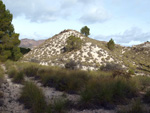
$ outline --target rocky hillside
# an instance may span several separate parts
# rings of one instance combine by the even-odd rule
[[[72,60],[78,63],[78,67],[79,67],[84,70],[94,70],[99,69],[100,65],[104,65],[108,62],[112,62],[121,64],[123,68],[129,68],[127,67],[134,68],[138,67],[142,64],[140,63],[147,65],[145,66],[150,66],[150,47],[148,46],[144,46],[145,44],[139,48],[138,46],[128,47],[124,47],[117,44],[115,46],[115,50],[111,51],[107,48],[107,42],[94,40],[88,37],[86,37],[77,31],[68,29],[70,30],[65,30],[56,35],[51,38],[50,38],[38,47],[37,47],[27,54],[21,59],[24,61],[30,61],[37,62],[43,65],[52,65],[64,67],[66,63]],[[66,41],[69,36],[74,36],[79,37],[83,41],[82,46],[80,50],[76,50],[69,52],[64,52],[62,51],[63,49],[66,45]]]
[[[38,46],[44,42],[46,40],[37,40],[37,41],[33,39],[29,39],[25,38],[26,39],[22,39],[20,45],[19,46],[21,47],[28,48],[32,49]]]

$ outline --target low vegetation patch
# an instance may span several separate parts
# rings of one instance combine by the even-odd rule
[[[17,76],[18,72],[17,70],[14,66],[10,66],[8,70],[7,71],[9,77],[12,78],[16,76]]]
[[[0,65],[0,87],[2,83],[4,78],[4,73],[5,75],[4,71]]]
[[[22,92],[21,94],[20,101],[24,103],[27,108],[31,108],[31,111],[34,113],[44,113],[46,105],[45,98],[43,93],[41,89],[37,87],[34,83],[30,82],[26,82]]]
[[[106,77],[102,77],[98,76],[100,77],[96,77],[88,81],[87,85],[84,91],[81,92],[81,102],[88,106],[88,105],[92,104],[98,105],[107,106],[107,104],[112,104],[117,103],[121,101],[123,101],[127,98],[130,98],[135,96],[137,92],[137,90],[136,86],[134,82],[130,80],[126,80],[126,79],[122,77],[118,78]]]
[[[144,96],[144,101],[149,104],[150,104],[150,88],[147,92],[146,90],[146,94]]]
[[[120,68],[120,67],[115,65],[115,67],[107,65],[106,67],[103,67],[104,71],[101,70],[97,71],[90,71],[72,70],[64,69],[56,67],[40,66],[33,63],[17,63],[15,64],[16,68],[12,68],[21,73],[17,73],[18,77],[12,77],[17,81],[25,75],[29,77],[33,77],[37,79],[45,86],[53,87],[57,90],[64,91],[71,94],[78,94],[81,96],[80,100],[78,104],[71,107],[79,109],[92,108],[101,108],[99,107],[112,108],[112,109],[118,104],[123,104],[128,102],[131,98],[135,98],[139,93],[137,92],[142,91],[148,91],[148,87],[150,86],[150,78],[148,77],[141,76],[133,77],[126,77],[130,74],[121,69]],[[43,95],[40,89],[32,83],[28,82],[27,82],[24,87],[22,92],[21,99],[25,104],[27,107],[31,108],[34,113],[42,112],[53,113],[61,112],[65,112],[64,109],[66,109],[66,102],[62,100],[58,100],[53,103],[53,102],[48,105],[46,105]],[[147,92],[145,96],[145,98],[149,98],[149,93]],[[41,104],[44,104],[44,106],[42,105]],[[44,111],[41,110],[44,109]]]
[[[140,99],[135,99],[137,100],[133,100],[130,105],[126,106],[123,106],[118,109],[117,113],[149,113],[150,109],[143,104],[142,103]]]
[[[32,65],[34,64],[30,65],[24,68],[23,70],[26,76],[31,77],[37,76],[38,69],[39,69],[37,65]]]
[[[68,105],[69,101],[67,99],[60,97],[55,99],[54,100],[54,101],[52,105],[51,104],[51,109],[52,113],[66,113],[66,112]]]
[[[46,86],[49,86],[54,87],[58,90],[63,91],[65,91],[69,93],[76,93],[80,91],[85,85],[86,83],[89,79],[87,72],[81,71],[71,70],[59,69],[55,70],[57,69],[51,70],[53,69],[49,70],[49,73],[45,73],[44,75],[44,73],[40,75],[42,83]]]
[[[24,73],[21,71],[17,73],[13,78],[13,82],[18,83],[23,83],[24,81]]]
[[[82,41],[79,37],[71,36],[69,38],[68,36],[66,43],[68,44],[64,47],[63,51],[65,52],[69,52],[73,50],[77,50],[81,49],[82,45]]]

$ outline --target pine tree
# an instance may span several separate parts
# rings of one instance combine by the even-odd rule
[[[86,36],[90,35],[90,30],[87,26],[83,26],[85,27],[81,28],[81,33],[85,35]]]
[[[112,38],[107,44],[108,49],[110,50],[114,50],[115,46],[114,40]]]
[[[14,60],[18,60],[22,55],[20,52],[20,50],[18,46],[20,44],[20,40],[18,38],[19,36],[20,35],[14,32],[14,28],[12,24],[11,24],[13,16],[8,9],[7,11],[6,8],[2,1],[0,0],[0,61],[4,61],[8,59]]]

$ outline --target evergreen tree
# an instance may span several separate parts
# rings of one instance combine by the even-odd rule
[[[2,1],[0,0],[0,61],[4,61],[8,59],[17,60],[23,55],[20,53],[20,49],[18,47],[19,43],[20,45],[20,40],[18,38],[19,36],[20,35],[14,32],[14,28],[12,24],[11,24],[13,16],[8,9],[7,11],[6,8]]]
[[[81,28],[81,33],[85,35],[86,36],[90,35],[90,30],[87,26],[83,26],[85,27]]]
[[[114,40],[112,38],[107,44],[108,49],[110,50],[114,50],[115,46]]]

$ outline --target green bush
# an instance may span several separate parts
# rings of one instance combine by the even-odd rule
[[[45,111],[46,104],[45,100],[44,95],[41,89],[37,87],[34,83],[30,82],[26,82],[24,87],[23,88],[22,92],[21,93],[20,101],[22,101],[25,105],[26,107],[31,108],[32,113],[44,113]]]
[[[10,67],[14,66],[14,62],[10,60],[8,60],[5,62],[5,66],[8,71]]]
[[[37,76],[38,74],[38,68],[39,70],[38,66],[32,64],[27,66],[26,66],[23,70],[26,76],[31,77]]]
[[[20,47],[20,51],[23,55],[31,51],[31,49],[30,48],[26,48]]]
[[[75,70],[71,70],[59,69],[55,70],[57,69],[50,69],[48,72],[50,73],[46,73],[46,72],[41,74],[40,77],[42,82],[45,86],[49,86],[54,87],[58,90],[65,91],[69,93],[76,93],[82,89],[85,85],[88,80],[89,80],[89,76],[88,76],[87,72]]]
[[[134,75],[135,73],[133,69],[129,69],[128,73],[131,75]]]
[[[71,60],[65,64],[65,68],[68,69],[74,70],[77,69],[77,63],[75,61]]]
[[[2,83],[4,78],[4,73],[5,75],[4,71],[0,65],[0,87]]]
[[[102,65],[100,68],[100,70],[105,71],[112,71],[119,70],[123,70],[121,65],[113,63],[106,63],[106,65]]]
[[[111,39],[107,44],[108,49],[110,50],[114,50],[115,48],[115,44],[113,39]]]
[[[79,50],[82,46],[82,41],[79,37],[71,36],[69,37],[68,37],[66,42],[67,44],[64,49],[64,52],[69,52],[73,50]]]
[[[138,85],[139,90],[146,91],[147,91],[147,88],[150,87],[150,77],[146,76],[136,76],[132,78],[135,82],[136,81],[137,86]]]
[[[7,72],[9,77],[12,78],[16,76],[17,76],[18,71],[17,70],[14,66],[13,66],[9,67],[9,68]]]
[[[119,78],[105,77],[101,77],[99,76],[89,80],[86,87],[84,91],[81,92],[81,102],[88,104],[95,103],[103,104],[106,103],[113,103],[118,101],[119,103],[119,100],[123,100],[123,99],[132,97],[136,94],[137,90],[137,89],[134,82],[129,80],[127,80],[121,77]]]
[[[52,109],[53,113],[66,113],[66,111],[65,111],[67,107],[68,100],[65,99],[61,97],[59,98],[54,99],[54,101],[52,107],[53,111]]]
[[[24,73],[21,71],[17,73],[13,78],[13,82],[18,83],[23,83],[24,81]]]

